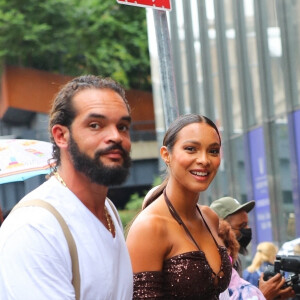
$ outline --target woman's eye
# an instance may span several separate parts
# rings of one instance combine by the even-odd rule
[[[218,155],[220,153],[220,149],[211,149],[210,152],[211,154]]]
[[[190,151],[194,151],[195,149],[195,147],[189,146],[185,147],[185,150]]]

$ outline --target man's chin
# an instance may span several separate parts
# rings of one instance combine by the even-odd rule
[[[102,172],[96,172],[92,174],[89,174],[89,179],[90,177],[91,182],[106,186],[115,186],[120,185],[125,182],[129,174],[129,169],[122,167],[109,167],[111,168],[106,168],[106,171],[102,170]]]
[[[106,170],[114,171],[121,170],[124,168],[123,164],[121,163],[111,163],[109,164],[105,164],[104,166]]]
[[[124,161],[122,158],[116,159],[106,158],[106,157],[104,158],[100,158],[100,162],[104,167],[109,168],[119,167],[123,167]]]

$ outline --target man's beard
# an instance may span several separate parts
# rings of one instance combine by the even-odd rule
[[[131,159],[128,152],[119,144],[114,144],[110,146],[103,150],[96,151],[94,158],[90,158],[85,154],[81,152],[75,140],[73,138],[71,133],[70,135],[70,141],[68,149],[72,159],[74,166],[76,170],[82,173],[86,176],[93,182],[101,185],[108,186],[119,185],[125,181],[129,173],[129,169],[131,165]],[[123,163],[121,166],[109,167],[111,166],[106,166],[100,161],[100,156],[109,152],[116,149],[122,152]]]

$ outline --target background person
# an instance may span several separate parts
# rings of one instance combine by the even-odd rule
[[[197,205],[201,192],[207,189],[217,173],[220,162],[220,154],[221,142],[218,130],[213,122],[206,117],[194,114],[180,116],[174,121],[166,132],[160,152],[161,156],[168,168],[168,177],[162,184],[155,189],[144,204],[144,208],[131,225],[127,237],[127,243],[132,263],[134,274],[134,292],[133,299],[204,299],[218,299],[220,293],[226,289],[229,283],[232,268],[226,249],[218,235],[218,229],[219,221],[217,216],[209,207]]]
[[[268,265],[273,265],[277,254],[278,250],[277,246],[270,242],[262,242],[257,245],[257,249],[251,264],[243,271],[243,278],[248,281],[252,283],[253,285],[258,286],[260,276]]]
[[[300,243],[297,244],[293,247],[294,255],[300,256]]]
[[[243,204],[241,204],[235,199],[231,197],[224,197],[219,199],[212,202],[210,206],[218,215],[220,219],[223,219],[229,223],[241,248],[244,249],[238,253],[246,253],[247,249],[246,248],[250,242],[252,237],[252,233],[251,229],[248,224],[248,212],[252,210],[255,204],[254,201],[247,202]],[[291,287],[283,289],[282,288],[285,282],[285,278],[278,273],[267,281],[263,280],[263,273],[259,280],[259,288],[267,300],[271,300],[277,298],[275,297],[280,297],[280,299],[286,299],[291,297],[295,295],[295,294]],[[237,265],[236,262],[233,266],[237,271],[241,278],[241,266],[240,261]]]
[[[21,200],[23,202],[33,199],[42,199],[56,208],[65,220],[74,238],[78,253],[82,300],[119,299],[132,300],[132,269],[122,229],[119,225],[118,216],[114,214],[114,207],[109,205],[107,197],[108,186],[122,183],[128,175],[130,163],[129,153],[131,145],[129,134],[130,112],[123,88],[112,79],[86,75],[74,79],[65,85],[55,98],[49,118],[49,127],[53,150],[53,156],[57,163],[52,177]],[[60,226],[53,214],[43,208],[37,207],[23,207],[17,209],[8,215],[0,229],[0,300],[13,300],[75,299],[75,292],[72,282],[72,266],[68,246]]]
[[[245,203],[241,205],[237,200],[231,197],[224,197],[219,199],[212,202],[210,206],[217,214],[220,218],[226,220],[230,225],[235,234],[240,246],[239,253],[243,255],[247,255],[248,253],[247,247],[252,239],[252,230],[248,224],[248,213],[253,209],[255,205],[255,201],[250,201]],[[238,272],[241,277],[242,275],[242,269],[241,260],[237,259],[234,265],[234,267]]]
[[[236,270],[233,267],[232,274],[228,290],[229,299],[257,300],[264,300],[265,298],[261,291],[254,285],[240,277]],[[220,220],[219,227],[219,235],[222,239],[226,247],[231,258],[233,264],[237,260],[238,256],[239,248],[240,248],[239,244],[231,227],[228,222],[224,220]]]
[[[283,244],[279,250],[278,253],[278,255],[294,255],[294,246],[298,244],[300,244],[300,238],[296,238],[296,239],[283,243]]]

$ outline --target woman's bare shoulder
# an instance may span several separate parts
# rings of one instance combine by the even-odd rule
[[[131,225],[130,229],[129,230],[128,235],[133,234],[137,234],[141,233],[148,236],[149,235],[162,236],[166,234],[167,228],[166,224],[167,220],[166,216],[152,209],[145,209],[139,214]]]
[[[162,270],[163,262],[170,247],[170,242],[167,218],[162,214],[159,213],[154,210],[148,210],[147,208],[141,212],[132,224],[127,235],[126,242],[132,262],[133,272]]]

